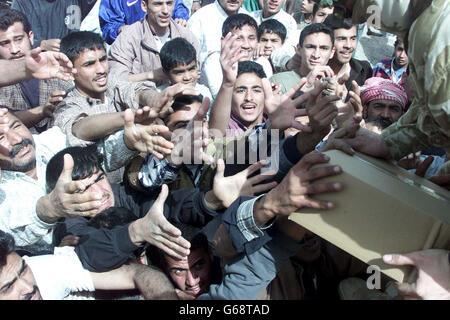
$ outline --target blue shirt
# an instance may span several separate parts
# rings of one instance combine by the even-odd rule
[[[108,44],[112,44],[118,36],[119,28],[124,25],[130,25],[144,18],[146,14],[141,7],[141,0],[101,0],[99,11],[99,17],[102,34]],[[179,18],[186,20],[189,20],[189,10],[184,4],[182,0],[176,0],[172,15],[172,19]]]

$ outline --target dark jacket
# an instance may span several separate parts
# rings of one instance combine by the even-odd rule
[[[104,272],[118,267],[134,256],[134,251],[139,248],[131,241],[128,230],[130,223],[109,229],[98,229],[88,225],[90,219],[82,217],[62,219],[58,224],[54,233],[54,244],[58,245],[64,236],[71,234],[81,237],[75,250],[84,268],[90,271]],[[217,213],[207,208],[204,204],[204,193],[196,189],[184,189],[170,192],[164,207],[164,216],[172,223],[183,223],[192,225],[200,228],[207,224]],[[113,185],[112,188],[115,199],[115,206],[129,209],[135,216],[136,220],[146,215],[159,194],[159,189],[150,194],[136,192],[122,185]]]
[[[372,77],[373,70],[369,62],[363,60],[359,60],[352,58],[350,62],[351,69],[350,76],[349,80],[345,83],[346,87],[349,91],[352,90],[352,82],[353,80],[357,82],[359,86],[365,85],[364,84],[367,79]]]

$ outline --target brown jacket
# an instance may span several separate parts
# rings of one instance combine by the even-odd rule
[[[146,19],[145,18],[125,28],[119,35],[111,46],[109,56],[109,61],[110,73],[116,74],[125,78],[130,74],[137,74],[160,68],[161,64],[159,55],[159,51],[155,42],[154,36]],[[169,27],[170,29],[170,38],[173,39],[178,37],[182,37],[192,44],[196,50],[197,54],[197,61],[199,61],[199,54],[200,50],[198,41],[192,32],[187,28],[175,23],[171,18]],[[159,86],[166,82],[157,82],[156,85]]]

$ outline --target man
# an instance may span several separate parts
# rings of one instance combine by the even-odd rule
[[[77,0],[64,0],[60,1],[46,0],[29,1],[25,0],[14,0],[11,8],[22,12],[30,20],[31,28],[34,32],[35,38],[34,47],[40,46],[44,50],[59,51],[60,39],[73,31],[79,30],[82,21],[96,3],[96,0],[87,0],[83,1]]]
[[[73,63],[78,72],[75,77],[75,87],[60,104],[54,116],[54,125],[60,127],[67,137],[71,145],[85,145],[102,138],[116,131],[123,126],[122,114],[117,112],[128,108],[139,109],[139,105],[146,106],[154,106],[165,93],[157,93],[153,83],[135,83],[127,81],[122,81],[116,76],[109,76],[107,58],[103,40],[101,36],[91,32],[74,32],[62,39],[61,51],[66,54]],[[97,136],[93,139],[88,139],[80,134],[90,135],[85,128],[77,131],[80,119],[101,113],[116,113],[119,120],[115,128]],[[121,171],[110,173],[110,177],[115,182],[121,182]],[[97,129],[103,129],[104,125]]]
[[[448,70],[447,66],[450,47],[448,43],[447,28],[450,11],[450,4],[446,0],[423,1],[414,0],[408,1],[372,1],[359,0],[347,2],[344,7],[352,17],[355,24],[365,22],[368,5],[376,4],[381,12],[381,25],[384,31],[394,33],[404,39],[407,48],[411,72],[410,77],[416,88],[416,96],[408,110],[397,122],[385,130],[379,135],[375,135],[356,126],[345,128],[339,133],[343,136],[329,145],[330,149],[340,144],[342,148],[352,153],[355,150],[374,156],[389,159],[399,159],[407,155],[431,146],[440,147],[450,151],[450,140],[448,107],[450,98],[450,94],[447,88]],[[435,285],[445,286],[448,275],[448,263],[435,256],[430,256],[421,262],[411,260],[407,262],[416,265],[419,270],[419,277],[415,284],[402,284],[399,288],[401,293],[409,296],[416,295],[424,298],[423,292],[427,292],[429,288]],[[432,278],[424,276],[424,271],[436,264],[440,265],[440,276]],[[440,174],[444,175],[449,173],[449,162],[446,167],[442,168]],[[389,258],[384,261],[396,263],[396,259]]]
[[[222,91],[227,90],[230,97],[222,104],[222,95],[225,93],[219,93],[217,102],[213,105],[209,127],[212,129],[218,129],[227,137],[238,137],[242,135],[247,131],[264,122],[263,116],[264,106],[264,92],[261,79],[266,77],[264,71],[260,65],[255,62],[249,61],[240,61],[238,64],[238,70],[235,78],[226,79],[227,83],[221,86]],[[231,105],[227,102],[231,100]]]
[[[365,83],[362,91],[361,92],[361,99],[363,107],[363,119],[365,119],[366,123],[374,123],[379,126],[380,124],[382,131],[397,121],[406,111],[407,104],[408,100],[407,95],[403,87],[389,80],[385,80],[381,78],[370,78]]]
[[[391,80],[398,84],[403,85],[403,75],[407,70],[409,61],[403,41],[397,37],[397,39],[394,45],[395,48],[393,58],[382,59],[375,67],[373,74],[374,77],[380,77]]]
[[[335,23],[334,26],[331,22],[333,17],[329,16],[324,23],[333,29],[335,41],[334,40],[335,54],[330,60],[328,64],[331,68],[336,76],[337,79],[342,78],[345,74],[349,78],[345,81],[345,85],[348,91],[352,90],[352,82],[355,81],[360,86],[362,86],[366,80],[372,76],[372,69],[370,63],[367,61],[356,60],[353,56],[357,46],[357,25],[352,24],[350,20],[348,19],[341,20],[341,23]]]
[[[180,260],[176,259],[154,247],[147,250],[147,256],[151,262],[165,272],[176,288],[187,294],[193,298],[209,291],[211,283],[220,283],[221,277],[220,265],[218,259],[213,256],[212,250],[205,235],[199,229],[187,224],[180,224],[176,226],[181,230],[183,237],[189,241],[191,245],[189,256],[185,259]]]
[[[328,27],[322,24],[311,24],[302,31],[296,52],[301,58],[301,62],[300,66],[297,70],[275,74],[270,80],[282,86],[282,93],[286,92],[300,82],[301,79],[305,77],[308,79],[304,89],[309,87],[310,88],[316,79],[323,79],[334,76],[333,72],[327,65],[329,61],[333,56],[335,52],[334,45],[334,35],[332,30]]]
[[[129,1],[109,0],[107,1],[101,1],[98,16],[103,36],[107,44],[111,45],[115,40],[120,32],[126,27],[144,18],[146,13],[141,5],[141,0],[135,1]],[[187,21],[189,17],[189,10],[181,0],[175,0],[175,7],[172,13],[172,18],[177,19],[179,18]]]
[[[317,187],[324,192],[335,192],[343,189],[342,183],[326,183],[319,181],[323,177],[331,177],[341,172],[339,167],[329,166],[312,169],[312,165],[321,163],[325,164],[330,160],[324,155],[316,152],[312,152],[304,156],[289,172],[277,186],[268,193],[256,198],[241,197],[230,206],[224,214],[221,223],[216,229],[210,242],[214,243],[216,251],[222,259],[226,259],[230,262],[225,266],[225,276],[222,284],[217,287],[212,286],[208,295],[216,295],[232,297],[232,299],[253,299],[264,290],[275,277],[290,256],[295,255],[300,248],[288,244],[290,241],[285,236],[298,243],[304,238],[307,231],[303,228],[286,219],[292,212],[300,212],[303,207],[313,207],[317,209],[326,210],[333,207],[332,203],[325,201],[317,201],[309,197],[306,190],[311,191]],[[242,265],[249,267],[251,272],[234,280],[232,270],[239,274],[243,274]],[[271,220],[276,217],[275,223]]]
[[[220,51],[221,45],[220,41],[222,34],[222,26],[227,17],[237,13],[250,14],[242,6],[244,0],[216,0],[215,2],[205,6],[198,10],[188,21],[189,27],[199,42],[200,48],[197,52],[199,53],[199,59],[201,66],[211,52]],[[209,22],[214,21],[214,24]]]
[[[198,189],[184,189],[173,191],[169,194],[167,186],[163,186],[159,195],[157,191],[142,193],[136,192],[130,189],[125,185],[110,184],[101,167],[101,161],[94,146],[88,147],[71,147],[58,152],[48,163],[46,175],[48,193],[57,190],[59,177],[68,175],[79,184],[87,187],[79,193],[94,192],[102,194],[100,214],[113,207],[124,208],[130,210],[130,218],[113,228],[98,228],[90,225],[98,216],[91,219],[84,217],[77,217],[60,220],[55,230],[54,244],[58,245],[66,235],[71,234],[79,237],[79,243],[75,249],[84,267],[90,270],[103,271],[118,267],[129,259],[133,257],[133,253],[147,243],[159,248],[175,259],[183,259],[189,254],[190,246],[181,236],[181,232],[167,221],[187,223],[202,227],[218,214],[213,210],[221,210],[227,207],[240,195],[248,194],[246,179],[241,178],[242,174],[225,178],[221,170],[215,178],[215,184],[211,191],[202,191]],[[73,168],[67,168],[67,154],[73,159]],[[262,166],[258,165],[248,169],[252,173]]]
[[[34,133],[42,132],[49,128],[53,114],[57,104],[64,98],[67,91],[73,87],[73,83],[62,81],[58,79],[40,80],[33,78],[14,85],[4,87],[0,89],[0,105],[6,105],[12,110],[16,110],[16,114],[27,127]],[[24,14],[16,10],[10,9],[0,10],[0,59],[17,61],[24,60],[26,55],[30,53],[34,39],[34,35],[29,23]]]
[[[171,17],[175,2],[172,0],[145,0],[141,2],[142,9],[147,12],[146,17],[123,30],[119,35],[110,50],[108,59],[111,73],[124,78],[128,77],[129,81],[142,81],[149,80],[155,82],[157,86],[161,85],[168,82],[167,78],[161,68],[161,62],[159,56],[159,52],[164,44],[169,40],[178,37],[182,37],[189,41],[199,53],[199,48],[198,41],[192,32],[187,28],[176,23]]]
[[[146,299],[166,299],[175,298],[173,287],[161,271],[150,268],[146,266],[134,263],[122,266],[121,268],[104,273],[89,272],[83,268],[72,247],[55,248],[54,254],[35,256],[20,256],[15,250],[14,237],[0,230],[0,300],[62,300],[72,292],[93,291],[97,289],[108,290],[126,290],[139,288]],[[143,285],[144,281],[157,284],[156,288],[148,289]]]
[[[1,150],[0,155],[0,166],[2,170],[2,179],[0,183],[0,196],[2,205],[0,219],[0,229],[11,234],[15,239],[17,245],[32,252],[43,250],[50,248],[52,241],[52,231],[58,218],[66,216],[87,215],[94,215],[102,204],[102,195],[93,193],[82,195],[77,194],[81,186],[72,182],[71,178],[61,178],[57,188],[48,195],[45,191],[45,171],[47,163],[54,154],[67,146],[67,138],[58,127],[54,127],[39,135],[32,136],[30,132],[20,120],[3,108],[0,113],[1,118],[0,133]],[[100,153],[105,156],[105,170],[110,171],[121,167],[136,153],[135,149],[144,152],[148,151],[142,147],[142,141],[151,138],[143,127],[134,124],[133,112],[127,113],[125,131],[120,131],[104,140],[99,141],[97,147]]]

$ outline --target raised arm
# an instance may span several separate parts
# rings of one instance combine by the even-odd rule
[[[31,78],[44,79],[58,78],[65,81],[73,80],[73,75],[76,71],[67,56],[61,53],[52,51],[42,52],[41,48],[35,48],[27,55],[25,59],[20,61],[0,60],[0,87],[11,85],[27,80]]]

